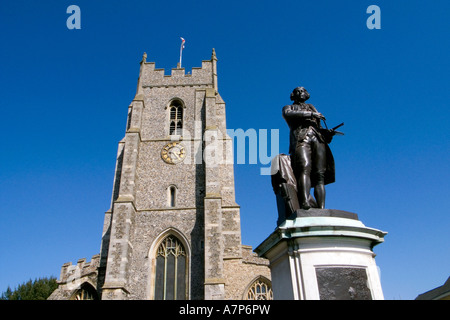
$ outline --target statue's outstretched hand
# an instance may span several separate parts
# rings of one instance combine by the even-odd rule
[[[324,116],[320,113],[319,112],[315,112],[314,114],[313,112],[313,116],[317,118],[322,120],[326,120]]]

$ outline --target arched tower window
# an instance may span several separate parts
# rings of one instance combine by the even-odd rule
[[[169,130],[169,134],[172,135],[182,135],[183,123],[183,104],[178,100],[174,100],[170,103],[169,110],[169,118],[170,116],[169,124],[170,122]]]
[[[188,300],[187,269],[187,255],[183,245],[174,235],[169,235],[162,241],[157,250],[156,256],[155,283],[154,296],[155,300]]]
[[[260,276],[249,286],[245,296],[244,295],[244,299],[249,300],[273,300],[273,294],[271,284],[269,280],[264,277]]]
[[[168,187],[168,206],[171,207],[176,207],[177,190],[176,186],[172,185]]]

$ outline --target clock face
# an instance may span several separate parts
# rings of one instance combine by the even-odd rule
[[[170,164],[174,164],[182,162],[185,158],[186,156],[186,152],[184,147],[181,143],[177,142],[173,142],[166,144],[161,151],[161,157],[165,162]]]

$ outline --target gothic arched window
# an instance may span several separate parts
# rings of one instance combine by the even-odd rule
[[[183,245],[175,236],[169,235],[162,241],[157,250],[156,257],[155,280],[155,287],[154,296],[155,300],[184,300],[188,299],[187,270],[187,255]]]
[[[270,281],[264,277],[260,276],[250,285],[244,298],[244,299],[249,300],[273,300],[273,294]]]
[[[75,293],[72,297],[71,300],[98,300],[98,296],[96,290],[90,284],[86,283],[84,283]]]
[[[173,100],[175,101],[172,101],[169,107],[169,118],[170,116],[169,124],[170,122],[169,129],[169,134],[172,135],[180,135],[182,134],[183,122],[183,106],[181,102],[177,100]]]

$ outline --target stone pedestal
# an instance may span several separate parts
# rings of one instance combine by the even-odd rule
[[[353,299],[376,300],[384,300],[378,269],[375,262],[375,255],[372,250],[374,246],[384,241],[385,232],[367,227],[359,220],[356,214],[340,210],[320,209],[311,209],[307,210],[298,210],[290,217],[280,224],[272,234],[254,250],[261,256],[267,258],[270,262],[274,299],[281,300],[349,300]]]

